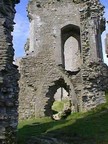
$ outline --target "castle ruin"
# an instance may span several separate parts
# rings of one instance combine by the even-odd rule
[[[27,41],[25,48],[26,56],[21,59],[19,63],[19,67],[21,76],[19,83],[20,88],[19,99],[19,118],[22,119],[33,117],[52,116],[52,110],[51,108],[55,100],[54,96],[58,89],[64,89],[67,91],[69,99],[71,100],[72,107],[74,112],[83,111],[87,111],[95,107],[100,104],[105,102],[105,96],[103,78],[103,68],[104,66],[103,61],[101,39],[101,35],[105,28],[105,20],[103,17],[103,12],[104,8],[98,0],[87,0],[83,1],[66,0],[30,0],[28,6],[28,15],[30,23],[30,36]]]
[[[33,117],[52,116],[52,110],[51,108],[55,100],[54,96],[58,89],[65,89],[67,93],[73,107],[74,112],[90,110],[100,104],[105,102],[105,90],[108,85],[108,77],[106,73],[106,67],[103,62],[101,40],[101,34],[105,28],[105,20],[103,17],[103,12],[104,8],[98,0],[34,0],[30,0],[28,6],[28,15],[30,22],[30,36],[25,46],[26,56],[21,59],[19,63],[19,70],[20,74],[19,87],[17,81],[18,83],[19,76],[17,66],[13,64],[13,59],[14,53],[12,41],[12,37],[11,33],[13,30],[13,21],[15,13],[15,4],[19,3],[19,0],[1,0],[0,3],[0,144],[15,144],[17,140],[16,137],[18,118],[18,92],[20,86],[19,101],[19,118],[22,119]]]

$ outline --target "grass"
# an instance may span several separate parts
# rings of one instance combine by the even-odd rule
[[[106,103],[99,106],[97,108],[90,111],[86,113],[77,113],[70,115],[67,119],[58,121],[54,121],[50,118],[46,117],[45,118],[33,119],[20,122],[19,121],[18,131],[18,135],[19,139],[18,140],[18,144],[25,144],[25,141],[32,136],[43,136],[41,135],[54,137],[60,139],[70,144],[108,144],[108,101]],[[107,101],[108,99],[108,94],[106,94],[106,95]]]
[[[69,100],[64,100],[60,101],[56,101],[53,103],[52,110],[59,112],[63,110],[64,106],[64,105],[69,103]]]

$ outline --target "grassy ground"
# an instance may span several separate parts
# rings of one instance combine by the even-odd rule
[[[47,136],[51,136],[56,138],[61,139],[66,142],[70,144],[108,144],[108,102],[107,100],[107,103],[99,106],[97,108],[86,113],[77,113],[70,115],[67,119],[58,121],[54,121],[50,118],[47,117],[39,119],[33,119],[20,122],[18,128],[18,144],[25,144],[25,141],[31,136],[43,136],[41,135]],[[108,93],[106,96],[108,100]]]
[[[69,106],[69,100],[66,99],[61,101],[56,101],[53,103],[52,110],[57,111],[55,112],[59,112],[63,110],[64,106],[64,105],[68,104]]]

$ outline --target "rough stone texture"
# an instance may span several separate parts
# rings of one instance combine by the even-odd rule
[[[105,79],[107,75],[107,67],[103,63],[102,51],[101,40],[101,34],[105,27],[105,21],[103,17],[103,7],[98,0],[86,0],[82,1],[78,0],[49,0],[30,0],[28,7],[28,15],[30,22],[30,36],[25,46],[26,56],[22,58],[19,62],[19,68],[21,75],[19,83],[20,87],[19,103],[19,118],[22,119],[33,117],[41,117],[46,115],[48,116],[52,115],[51,107],[54,101],[54,95],[59,87],[63,87],[67,91],[72,104],[73,111],[86,111],[97,106],[97,105],[105,102],[105,81],[103,81],[103,77]],[[64,46],[67,39],[72,36],[77,40],[78,44],[73,47],[78,47],[79,51],[78,57],[74,58],[79,59],[77,68],[76,66],[76,70],[68,71],[65,68],[65,61]],[[73,53],[68,54],[74,57],[75,49],[73,49]],[[104,71],[106,73],[103,75]]]
[[[18,75],[17,66],[16,67],[13,63],[13,58],[14,52],[13,48],[11,32],[13,31],[13,26],[14,22],[13,21],[15,13],[15,8],[14,10],[15,4],[19,2],[18,0],[10,0],[6,1],[4,0],[0,0],[0,144],[15,144],[16,142],[16,134],[18,119],[18,114],[17,110],[18,104],[18,82],[17,84],[18,79]]]
[[[82,83],[84,88],[82,90],[82,102],[83,100],[82,107],[83,109],[88,110],[94,107],[99,104],[103,103],[105,101],[104,96],[103,84],[102,77],[103,77],[102,73],[101,68],[103,64],[102,50],[101,43],[101,34],[103,31],[105,27],[104,28],[105,21],[103,17],[103,7],[98,0],[95,0],[91,1],[86,1],[86,2],[82,4],[82,7],[80,11],[81,30],[82,56],[83,62],[81,71],[82,75]]]
[[[64,69],[59,66],[57,66],[52,58],[52,54],[51,53],[48,49],[44,49],[42,53],[41,51],[38,55],[38,56],[33,55],[32,57],[30,56],[23,58],[20,63],[21,78],[20,85],[20,94],[21,94],[19,98],[20,105],[19,106],[19,116],[24,118],[26,117],[35,116],[42,116],[44,115],[44,111],[47,115],[51,114],[50,106],[51,107],[54,101],[54,97],[53,97],[55,93],[59,87],[63,87],[69,92],[72,97],[73,101],[77,101],[75,95],[74,89],[70,79],[69,80],[68,75],[64,70]],[[25,102],[24,104],[24,100],[25,98]],[[47,112],[46,110],[47,108]]]
[[[106,53],[108,58],[108,34],[106,34],[105,43]]]

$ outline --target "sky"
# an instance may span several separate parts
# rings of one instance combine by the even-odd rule
[[[28,39],[29,33],[29,21],[27,16],[27,12],[26,10],[27,8],[28,0],[19,0],[21,1],[20,3],[16,5],[16,11],[15,20],[14,20],[16,24],[15,23],[13,34],[13,43],[15,51],[15,58],[24,56],[25,52],[24,51],[24,46],[26,42],[27,37]]]
[[[106,57],[105,50],[105,41],[106,33],[108,33],[108,24],[106,24],[106,29],[102,34],[102,41],[103,55],[104,61],[108,66],[108,58]],[[108,0],[100,0],[100,1],[105,7],[105,12],[104,16],[106,19],[107,22],[108,20]]]
[[[26,42],[26,40],[29,36],[29,23],[27,15],[27,10],[26,12],[28,1],[29,0],[19,0],[21,1],[20,3],[16,5],[16,12],[17,12],[15,16],[15,20],[14,20],[16,24],[15,24],[14,28],[13,37],[13,41],[15,52],[15,58],[21,57],[25,55],[24,48],[24,46]],[[103,51],[104,61],[108,66],[108,58],[106,57],[105,50],[105,42],[104,44],[105,37],[107,32],[108,34],[108,24],[106,25],[106,29],[102,34],[102,43]],[[100,0],[100,1],[105,7],[105,12],[104,16],[108,22],[108,0]]]

